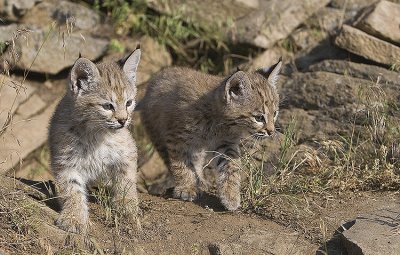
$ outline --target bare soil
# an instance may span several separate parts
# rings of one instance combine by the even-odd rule
[[[293,206],[281,200],[264,213],[271,217],[262,217],[241,211],[235,212],[225,212],[216,197],[207,194],[196,203],[179,201],[166,196],[162,197],[145,194],[140,194],[142,215],[141,222],[142,230],[138,232],[134,225],[122,218],[110,217],[105,208],[92,199],[90,206],[90,218],[91,222],[89,234],[85,237],[65,233],[54,226],[54,221],[57,216],[57,207],[53,200],[47,200],[47,192],[50,188],[43,188],[46,183],[32,182],[30,187],[12,178],[2,178],[3,185],[0,189],[0,252],[7,254],[128,254],[219,254],[235,254],[239,251],[243,254],[315,254],[319,247],[323,250],[328,248],[323,245],[324,239],[329,239],[340,225],[352,220],[361,213],[365,213],[398,201],[398,194],[391,192],[371,192],[342,194],[337,198],[321,203],[317,198],[309,200],[309,215],[303,207],[293,211]],[[31,187],[40,187],[40,191]]]

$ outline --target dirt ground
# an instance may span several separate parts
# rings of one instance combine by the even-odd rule
[[[70,235],[56,228],[53,223],[57,215],[57,208],[52,200],[46,200],[47,195],[35,189],[30,188],[11,178],[6,178],[1,181],[6,184],[1,187],[0,222],[2,231],[0,235],[0,251],[5,254],[158,254],[317,254],[317,249],[330,250],[329,254],[340,254],[340,243],[329,243],[326,247],[322,242],[331,238],[337,229],[361,213],[366,213],[399,202],[398,193],[388,192],[370,192],[341,194],[338,198],[322,203],[317,199],[311,199],[309,209],[313,211],[312,217],[302,209],[290,213],[291,207],[286,207],[286,203],[281,203],[279,215],[277,207],[270,210],[271,217],[261,217],[241,211],[235,212],[225,212],[216,197],[207,194],[196,203],[177,200],[167,196],[156,196],[140,193],[141,222],[142,230],[138,232],[133,224],[122,218],[110,216],[107,210],[92,198],[90,205],[90,230],[88,236]],[[43,187],[43,183],[30,183],[36,187]]]

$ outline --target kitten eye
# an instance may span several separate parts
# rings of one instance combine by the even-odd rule
[[[260,122],[265,123],[265,119],[263,115],[255,115],[254,117],[257,122]]]
[[[106,110],[114,110],[114,106],[110,103],[106,103],[101,106]]]
[[[126,103],[126,107],[128,107],[132,105],[132,100],[128,100]]]

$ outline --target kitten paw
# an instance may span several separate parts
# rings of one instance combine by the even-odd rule
[[[221,202],[227,210],[232,211],[233,211],[239,208],[240,206],[241,199],[240,198],[240,192],[238,191],[232,191],[232,190],[228,192],[224,192],[220,194],[220,198]]]
[[[178,198],[187,201],[193,201],[197,199],[198,197],[198,193],[196,189],[190,188],[184,187],[186,188],[180,187],[175,187],[174,192],[174,198]]]
[[[87,228],[87,223],[83,221],[77,220],[74,216],[60,215],[56,221],[55,224],[61,229],[67,232],[74,233],[85,233]]]

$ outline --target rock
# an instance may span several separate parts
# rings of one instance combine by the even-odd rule
[[[378,1],[380,0],[332,0],[330,4],[332,7],[337,8],[343,10],[353,10],[357,11]]]
[[[226,32],[224,27],[229,20],[235,20],[248,14],[254,9],[253,5],[258,7],[258,1],[253,1],[227,0],[221,1],[205,0],[201,1],[191,0],[151,0],[147,2],[150,7],[162,13],[174,16],[174,15],[178,15],[187,21],[208,28],[217,29],[219,28],[221,33]]]
[[[0,162],[3,162],[0,173],[3,173],[17,165],[20,162],[33,151],[45,143],[47,139],[47,129],[50,118],[58,102],[55,102],[49,106],[40,114],[32,117],[28,120],[25,120],[17,115],[15,118],[21,121],[14,121],[13,123],[0,138],[0,142],[1,146],[0,151]]]
[[[185,20],[220,33],[233,43],[248,43],[263,48],[269,48],[274,45],[277,41],[285,38],[297,27],[315,12],[319,9],[327,4],[330,0],[321,0],[323,1],[312,0],[305,2],[300,1],[295,3],[289,0],[253,1],[226,0],[222,1],[196,1],[170,0],[166,1],[158,0],[149,1],[150,6],[160,12],[171,15],[181,15]],[[226,30],[230,31],[227,35]],[[181,8],[173,8],[179,6]]]
[[[28,44],[23,40],[19,40],[18,47],[20,51],[20,57],[17,63],[18,68],[32,71],[52,74],[56,74],[62,70],[72,65],[78,57],[80,52],[84,58],[85,57],[93,61],[101,57],[107,51],[108,41],[105,39],[97,38],[85,33],[74,32],[63,37],[59,35],[55,29],[51,31],[48,37],[47,36],[49,32],[39,29],[32,29],[27,38]]]
[[[277,46],[274,47],[270,49],[268,49],[262,53],[252,60],[249,66],[249,70],[256,70],[260,68],[272,66],[272,65],[276,64],[280,57],[282,57],[285,63],[286,61],[292,57],[292,54],[284,49],[281,48]]]
[[[9,24],[11,25],[1,26],[0,27],[0,43],[3,43],[8,41],[12,41],[12,40],[14,37],[14,35],[17,35],[18,25],[16,24]]]
[[[374,5],[366,11],[362,18],[357,22],[355,26],[369,34],[381,39],[400,45],[400,4],[398,4],[383,0]]]
[[[2,19],[12,21],[16,21],[21,17],[25,15],[27,11],[33,7],[37,3],[41,1],[42,0],[0,0],[0,20]]]
[[[87,30],[92,31],[96,29],[100,22],[100,17],[98,13],[82,4],[79,4],[67,1],[43,1],[42,3],[38,4],[27,13],[23,18],[21,22],[28,25],[35,25],[42,28],[47,27],[55,21],[59,26],[64,26],[68,23],[72,30]]]
[[[4,131],[5,125],[9,120],[7,116],[12,116],[17,109],[20,104],[27,100],[34,91],[34,88],[26,82],[22,84],[19,82],[14,80],[7,76],[0,75],[0,135]]]
[[[380,83],[387,84],[400,85],[400,73],[398,72],[391,71],[381,67],[342,60],[326,60],[319,63],[310,66],[309,70],[314,72],[318,71],[322,71],[335,73],[344,75],[348,75],[352,77],[364,79],[375,82],[379,79]]]
[[[341,22],[343,22],[349,18],[346,14],[344,15],[342,10],[330,7],[323,7],[312,16],[307,23],[308,25],[312,25],[314,27],[319,28],[324,31],[331,32],[333,31],[342,25]]]
[[[332,41],[328,39],[321,42],[314,47],[307,49],[296,54],[295,64],[298,69],[302,71],[307,70],[309,66],[325,59],[332,59],[330,58],[339,59],[343,59],[348,58],[348,52],[342,49],[335,46]]]
[[[281,86],[280,93],[284,97],[285,105],[284,109],[289,109],[289,112],[296,108],[302,109],[306,111],[307,115],[302,114],[304,117],[302,126],[307,127],[313,126],[310,132],[306,131],[304,136],[311,135],[316,132],[314,135],[319,137],[337,135],[337,133],[347,133],[351,128],[350,123],[343,123],[343,119],[352,119],[359,114],[361,109],[364,109],[360,95],[360,91],[370,91],[375,84],[374,82],[370,81],[332,73],[324,72],[314,72],[312,73],[296,73]],[[398,85],[384,84],[380,85],[385,94],[385,99],[389,102],[399,102],[400,96],[400,92]]]
[[[394,45],[367,34],[367,33],[347,25],[343,25],[342,29],[338,37],[336,38],[335,43],[336,45],[353,53],[374,61],[380,63],[388,65],[398,64],[400,57],[400,47]]]
[[[16,113],[24,119],[25,119],[35,114],[41,110],[46,106],[46,103],[36,94],[35,94],[30,97],[23,103],[19,106],[16,112]]]
[[[400,234],[394,232],[399,229],[400,223],[399,217],[400,211],[400,207],[398,203],[388,205],[384,208],[377,209],[375,212],[359,216],[355,221],[353,226],[346,230],[342,234],[342,241],[346,248],[347,254],[358,255],[395,255],[399,254],[400,248]]]
[[[144,35],[140,40],[142,55],[141,62],[138,68],[138,84],[142,84],[149,80],[151,76],[160,70],[164,67],[170,66],[172,63],[172,58],[165,46],[160,44],[150,37]]]
[[[248,43],[263,48],[269,48],[274,45],[277,41],[285,38],[297,27],[315,12],[329,3],[328,0],[319,1],[315,0],[294,2],[289,0],[273,0],[269,1],[263,1],[258,9],[235,22],[234,30],[232,30],[230,36],[233,42]]]
[[[122,39],[118,42],[125,48],[124,52],[114,52],[104,57],[103,61],[110,61],[120,59],[125,56],[129,54],[135,49],[139,43],[141,48],[142,53],[139,67],[138,68],[137,81],[137,85],[140,85],[138,93],[138,99],[142,98],[142,94],[144,94],[145,84],[151,77],[154,74],[163,68],[172,65],[172,58],[170,54],[164,45],[162,45],[152,38],[146,35],[139,38],[130,38]]]

